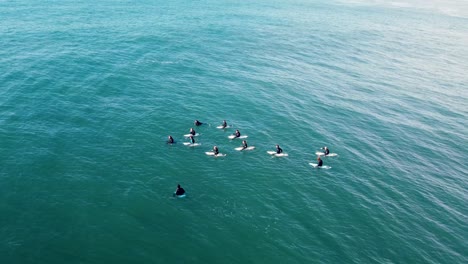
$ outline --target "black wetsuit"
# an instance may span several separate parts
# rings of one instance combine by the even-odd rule
[[[203,123],[197,120],[196,120],[194,124],[196,125],[194,126],[199,126],[203,124]]]
[[[317,166],[320,167],[323,165],[323,161],[320,159],[318,162]]]
[[[277,154],[281,154],[283,151],[279,146],[276,151]]]
[[[246,149],[248,147],[247,143],[243,143],[242,149]]]
[[[329,154],[329,149],[327,148],[328,149],[324,149],[324,152],[325,156]]]
[[[173,144],[174,143],[174,139],[171,137],[170,137],[167,142],[169,144]]]
[[[178,196],[183,195],[185,194],[185,190],[181,187],[179,189],[178,187],[175,194]]]
[[[241,136],[240,132],[236,132],[234,133],[235,137],[240,137]]]
[[[222,128],[226,128],[227,127],[227,123],[224,121],[222,125]]]
[[[194,130],[190,131],[191,136],[192,135],[195,135],[196,134],[195,130]]]
[[[218,148],[214,148],[213,151],[214,155],[218,155],[219,153],[219,152]]]
[[[190,141],[193,145],[195,142],[195,141],[194,137],[190,137]]]

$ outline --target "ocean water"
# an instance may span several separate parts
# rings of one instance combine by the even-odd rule
[[[132,1],[58,1],[2,0],[0,6],[0,263],[402,263],[468,263],[468,167],[466,162],[468,150],[468,12],[462,1],[436,2],[419,9],[421,1],[385,4],[380,1],[233,1],[229,0],[175,1],[144,0]],[[340,156],[323,158],[330,169],[313,169],[308,163],[316,160],[315,152],[325,145]],[[201,146],[192,149],[181,144],[196,118],[207,124],[196,128]],[[237,128],[256,149],[249,152],[234,151],[241,141],[226,139]],[[265,153],[279,143],[289,157],[275,158]],[[216,144],[227,157],[215,158],[203,154]],[[171,197],[178,183],[189,193],[183,200]],[[214,128],[225,119],[234,127],[225,131]],[[172,146],[164,143],[169,134],[178,142]]]

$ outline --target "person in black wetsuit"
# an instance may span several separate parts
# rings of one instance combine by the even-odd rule
[[[178,184],[175,194],[176,196],[180,196],[185,194],[185,190],[179,185],[181,184]]]
[[[317,167],[322,167],[323,166],[323,162],[320,157],[317,157]]]
[[[326,146],[322,149],[324,150],[324,155],[327,156],[329,154],[329,150]]]
[[[223,129],[227,127],[227,123],[226,120],[223,120],[223,121],[222,125],[221,125]]]
[[[219,153],[218,147],[216,145],[215,147],[214,145],[213,150],[214,155],[218,155]]]
[[[278,144],[277,146],[276,144],[276,154],[281,154],[283,151]]]
[[[232,134],[235,135],[236,138],[240,137],[241,135],[240,131],[238,130],[236,130],[235,133]]]
[[[196,133],[196,131],[192,128],[191,127],[189,135],[190,134],[194,136]]]
[[[243,140],[242,145],[242,150],[246,149],[248,147],[247,142],[246,140]]]
[[[199,126],[203,124],[203,123],[198,120],[195,120],[194,123],[195,126]]]
[[[189,139],[191,144],[194,144],[195,142],[195,140],[193,136],[190,136]]]
[[[174,142],[174,140],[172,136],[168,136],[167,144],[173,144]]]

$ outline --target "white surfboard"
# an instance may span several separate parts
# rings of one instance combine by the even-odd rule
[[[185,193],[181,195],[176,195],[174,192],[173,196],[177,198],[182,198],[186,197],[186,193]]]
[[[236,139],[236,138],[240,139],[244,139],[249,137],[246,135],[242,135],[239,137],[234,136],[236,135],[231,135],[227,137],[232,140],[232,139]]]
[[[281,153],[279,154],[275,152],[277,151],[267,151],[267,153],[273,156],[280,157],[286,157],[289,155],[286,153]]]
[[[319,168],[317,163],[316,163],[310,163],[308,164],[315,168],[327,169],[331,169],[331,167],[326,165],[320,167]]]
[[[339,155],[336,153],[330,153],[327,155],[324,154],[326,153],[320,152],[319,151],[315,153],[316,155],[320,156],[331,157],[335,157]]]
[[[210,151],[211,152],[205,152],[206,155],[211,156],[218,157],[222,157],[226,156],[226,154],[220,153],[219,152],[216,156],[214,152]]]
[[[191,136],[195,136],[194,137],[201,135],[198,133],[194,134],[196,135],[189,134],[185,134],[184,137],[188,137],[187,138]]]
[[[225,129],[233,127],[229,125],[225,127],[224,127],[221,125],[216,127],[216,128],[220,129]]]
[[[186,146],[193,147],[199,146],[202,144],[200,143],[196,143],[184,142],[183,144]]]
[[[246,151],[255,149],[255,146],[250,146],[244,149],[242,148],[244,147],[236,147],[235,150],[240,151]]]

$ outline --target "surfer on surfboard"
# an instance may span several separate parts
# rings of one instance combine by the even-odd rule
[[[221,127],[223,128],[223,129],[227,127],[227,123],[226,120],[223,120]]]
[[[319,155],[317,158],[317,167],[322,167],[323,163],[323,162],[320,157]]]
[[[217,146],[214,146],[213,148],[213,152],[215,156],[219,154],[219,151]]]
[[[242,142],[242,150],[246,149],[248,147],[247,142],[248,141],[244,140]]]
[[[329,147],[324,146],[326,147],[321,148],[324,150],[324,155],[327,156],[330,152],[328,148]]]
[[[281,154],[283,151],[277,143],[276,148],[276,154]]]
[[[176,197],[177,196],[181,196],[185,194],[185,191],[180,185],[179,183],[177,186],[177,188],[175,192]]]
[[[241,136],[241,134],[239,130],[236,130],[235,133],[232,134],[237,138]]]
[[[192,135],[195,136],[196,132],[193,128],[190,128],[190,133],[188,133]]]
[[[193,136],[191,135],[189,138],[191,144],[195,144],[195,140]]]

